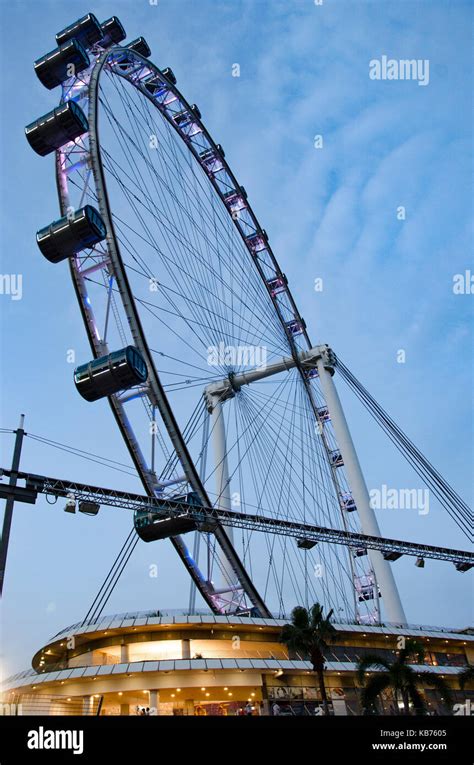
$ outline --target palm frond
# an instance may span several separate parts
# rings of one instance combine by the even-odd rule
[[[417,663],[422,664],[424,663],[425,650],[422,644],[418,640],[413,639],[406,640],[404,648],[401,649],[399,653],[398,659],[401,664],[406,664],[410,663],[411,657],[416,657]]]
[[[461,689],[464,689],[467,684],[474,682],[474,665],[470,664],[460,672],[457,676],[459,683]]]
[[[295,627],[299,629],[307,629],[310,625],[310,617],[306,608],[300,606],[296,606],[292,611],[291,616],[291,624]]]
[[[375,706],[375,703],[380,694],[390,686],[390,677],[388,673],[381,673],[368,679],[365,686],[361,692],[361,704],[364,709],[369,709]]]
[[[452,706],[453,700],[451,689],[443,678],[437,673],[429,671],[418,672],[418,679],[423,681],[424,684],[432,685],[442,696],[447,706]]]
[[[424,700],[415,683],[410,683],[407,687],[408,693],[417,714],[424,714],[427,710],[426,704]]]
[[[359,682],[363,682],[366,671],[371,668],[382,671],[391,671],[390,663],[378,654],[374,653],[375,654],[368,654],[359,660],[356,674]]]

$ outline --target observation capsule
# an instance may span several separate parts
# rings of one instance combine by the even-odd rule
[[[126,36],[125,30],[119,19],[115,15],[102,23],[101,26],[103,37],[100,41],[100,46],[103,48],[107,48],[124,40]]]
[[[81,251],[95,245],[106,237],[106,227],[98,211],[90,205],[86,205],[69,217],[65,216],[43,228],[38,231],[36,236],[38,245],[42,253],[50,262],[57,263],[68,258]]]
[[[30,145],[37,154],[45,156],[62,146],[87,132],[89,128],[87,119],[81,108],[73,101],[67,101],[25,127],[25,135]]]
[[[74,372],[74,380],[76,388],[82,397],[90,402],[128,389],[136,385],[142,385],[146,382],[148,375],[147,365],[139,351],[132,345],[91,361],[76,368]]]
[[[140,538],[147,542],[171,537],[183,534],[197,529],[197,522],[186,513],[175,515],[170,518],[162,516],[167,511],[174,511],[179,510],[182,503],[186,503],[198,507],[202,506],[198,496],[195,492],[190,492],[189,494],[172,498],[162,504],[162,512],[149,512],[145,510],[137,510],[134,514],[134,526],[136,531]]]
[[[71,39],[43,56],[34,62],[34,69],[37,76],[41,82],[46,88],[51,89],[61,84],[72,76],[71,71],[71,67],[73,67],[73,74],[76,75],[85,69],[90,65],[90,59],[84,47],[75,39]]]
[[[166,68],[162,70],[162,73],[167,79],[169,81],[174,85],[178,84],[177,83],[177,79],[173,71],[170,67],[166,67]]]
[[[147,43],[143,37],[139,37],[127,45],[128,48],[147,58],[151,55],[151,51]]]
[[[101,26],[96,17],[93,13],[89,13],[71,24],[56,34],[56,40],[59,46],[74,38],[86,48],[90,48],[96,43],[100,41],[103,36],[103,32]]]

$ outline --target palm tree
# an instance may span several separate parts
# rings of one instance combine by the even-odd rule
[[[375,713],[377,699],[384,690],[391,689],[394,695],[396,707],[401,699],[405,715],[410,715],[410,702],[412,702],[416,714],[424,714],[427,710],[426,705],[418,689],[419,685],[426,684],[434,686],[440,693],[449,708],[452,703],[452,699],[449,687],[439,675],[430,671],[418,672],[409,666],[409,661],[415,658],[416,663],[420,664],[424,663],[424,648],[414,640],[407,640],[404,648],[400,650],[397,657],[392,663],[379,654],[367,654],[358,662],[357,678],[364,686],[361,693],[361,700],[364,711],[368,714]],[[368,679],[365,673],[370,669],[375,669],[379,672]]]
[[[461,689],[464,689],[466,685],[474,682],[474,665],[468,664],[466,668],[465,668],[457,675],[459,683]]]
[[[324,679],[325,660],[324,653],[328,645],[334,638],[336,630],[330,621],[334,610],[330,610],[326,617],[323,614],[323,607],[317,602],[310,610],[300,606],[294,608],[291,615],[291,623],[284,625],[281,632],[280,639],[289,649],[293,649],[304,657],[309,656],[313,669],[317,676],[322,699],[324,714],[328,716],[328,702]]]

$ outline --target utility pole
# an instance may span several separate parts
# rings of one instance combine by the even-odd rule
[[[3,587],[10,534],[15,497],[11,496],[6,499],[5,511],[3,523],[0,554],[0,597],[3,593]],[[25,433],[23,426],[24,424],[25,415],[21,413],[19,427],[15,432],[16,434],[9,484],[12,488],[16,487],[18,476],[18,471],[23,440]]]

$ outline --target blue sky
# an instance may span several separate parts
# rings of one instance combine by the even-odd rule
[[[187,100],[198,103],[210,133],[224,145],[228,159],[268,233],[314,342],[328,342],[467,502],[472,502],[473,429],[472,294],[453,295],[453,275],[472,268],[472,4],[459,2],[330,2],[317,6],[310,0],[207,1],[161,0],[153,7],[145,0],[93,3],[2,0],[2,185],[1,273],[23,275],[23,299],[2,295],[2,351],[1,426],[15,428],[20,411],[27,414],[27,431],[130,464],[105,403],[92,410],[78,400],[65,359],[68,348],[87,359],[88,349],[67,270],[48,265],[35,246],[35,231],[57,215],[53,159],[36,157],[24,139],[23,126],[55,105],[60,91],[47,92],[33,74],[32,61],[54,47],[54,33],[91,9],[101,20],[118,14],[130,39],[144,33],[158,67],[172,66]],[[34,650],[51,635],[84,615],[129,529],[130,517],[116,510],[104,510],[97,519],[76,517],[72,535],[71,518],[40,500],[36,506],[16,506],[4,597],[2,662],[7,673],[26,667]],[[415,569],[412,559],[400,559],[394,567],[409,622],[464,626],[472,620],[470,575],[459,575],[450,564],[428,562],[424,570]],[[188,581],[169,545],[139,547],[109,605],[110,611],[187,606]],[[420,487],[420,482],[339,383],[369,487]],[[139,488],[135,480],[26,439],[22,463],[25,469],[105,485]],[[385,535],[466,549],[468,540],[435,504],[426,517],[409,511],[379,511],[379,522]],[[430,60],[430,82],[425,88],[412,81],[370,81],[369,60],[382,57]],[[159,572],[173,571],[173,591],[166,576],[150,579],[143,574],[156,561]],[[1,436],[2,466],[10,462],[13,436]],[[325,288],[316,294],[312,285],[321,276]],[[240,77],[231,77],[232,64],[240,63]],[[399,206],[406,207],[406,220],[396,219]],[[399,349],[406,351],[406,363],[396,363]],[[315,149],[314,136],[323,136],[323,148]]]

